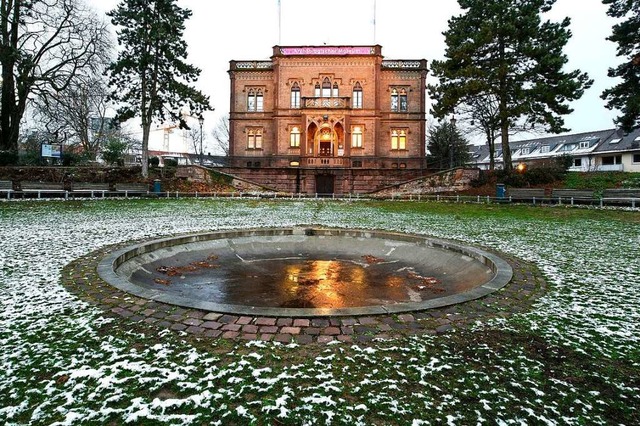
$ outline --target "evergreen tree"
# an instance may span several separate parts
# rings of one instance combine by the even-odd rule
[[[118,32],[118,42],[121,48],[118,58],[109,68],[110,80],[113,92],[112,99],[120,103],[118,118],[122,121],[138,116],[141,118],[143,133],[142,148],[142,175],[148,177],[148,148],[151,125],[155,121],[163,122],[167,120],[180,121],[181,127],[185,126],[180,114],[181,108],[187,108],[190,114],[196,116],[209,109],[209,98],[190,85],[199,77],[200,69],[186,63],[187,51],[183,36],[186,20],[193,14],[190,10],[179,8],[176,0],[122,0],[115,9],[108,14],[112,19],[112,23],[120,28]]]
[[[439,81],[440,85],[430,85],[431,96],[434,101],[433,113],[436,117],[441,118],[454,111],[455,107],[481,97],[495,97],[498,102],[498,116],[505,170],[511,170],[512,166],[509,145],[509,130],[517,125],[530,127],[541,126],[544,130],[556,133],[565,131],[563,116],[573,111],[566,103],[579,98],[592,83],[587,74],[577,70],[569,72],[562,71],[568,59],[562,50],[571,36],[568,17],[559,23],[541,20],[541,13],[549,11],[556,0],[458,0],[464,14],[449,19],[449,29],[443,33],[447,47],[445,61],[432,61],[432,73]]]
[[[620,110],[622,115],[616,118],[615,122],[627,131],[640,127],[640,0],[603,0],[604,4],[609,5],[608,15],[615,18],[624,18],[621,22],[613,26],[612,35],[607,39],[617,43],[617,56],[625,58],[624,62],[616,67],[608,69],[608,76],[621,79],[620,83],[610,89],[605,90],[602,95],[603,99],[607,100],[607,108]]]
[[[430,128],[427,143],[428,154],[427,159],[428,166],[443,169],[466,165],[470,160],[469,145],[456,126],[453,120],[450,122],[445,122],[434,126]]]

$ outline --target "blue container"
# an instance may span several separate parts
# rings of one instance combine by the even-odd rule
[[[506,197],[506,188],[505,184],[497,184],[496,189],[496,197],[502,199]]]
[[[154,193],[159,194],[161,191],[161,180],[157,179],[153,181],[153,189]]]

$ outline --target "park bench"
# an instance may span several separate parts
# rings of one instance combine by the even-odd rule
[[[13,185],[12,181],[2,180],[0,180],[0,193],[6,193],[7,200],[8,199],[10,199],[11,195],[14,191],[13,190]]]
[[[20,184],[20,191],[24,194],[29,194],[33,193],[38,195],[36,196],[40,199],[44,193],[44,195],[61,194],[66,198],[68,197],[68,193],[64,187],[64,183],[60,182],[50,182],[28,181],[21,181]]]
[[[532,200],[535,205],[536,200],[541,200],[545,198],[545,188],[508,188],[507,193],[510,200]]]
[[[145,183],[116,183],[115,189],[117,193],[124,193],[125,197],[127,197],[130,195],[140,195],[149,193],[149,185]]]
[[[608,203],[617,204],[631,204],[632,207],[635,208],[637,204],[640,204],[640,188],[634,188],[630,189],[605,189],[603,192],[602,200]]]
[[[72,183],[71,192],[73,194],[89,194],[93,198],[96,194],[100,194],[104,198],[106,193],[110,192],[110,185],[107,183],[98,183],[82,182]]]
[[[576,189],[552,189],[552,199],[557,200],[560,205],[564,201],[569,201],[572,205],[576,202],[581,203],[590,203],[594,201],[594,191],[589,189],[580,190]]]

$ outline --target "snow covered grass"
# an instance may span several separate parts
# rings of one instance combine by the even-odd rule
[[[640,215],[631,212],[543,207],[387,202],[201,200],[118,200],[29,202],[0,202],[0,423],[5,424],[397,424],[640,424]],[[112,320],[95,307],[77,299],[60,285],[60,272],[67,263],[98,248],[124,241],[206,230],[290,225],[309,224],[406,231],[486,246],[537,263],[548,280],[550,291],[538,301],[533,311],[502,320],[476,324],[473,330],[357,345],[298,346],[256,342],[234,344],[224,340],[192,340],[171,332],[141,333],[124,320]]]

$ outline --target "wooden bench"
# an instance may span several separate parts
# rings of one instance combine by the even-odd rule
[[[576,202],[584,203],[585,202],[594,202],[594,190],[586,189],[582,190],[574,189],[552,189],[552,199],[557,200],[560,205],[564,200],[569,200],[572,205]]]
[[[507,194],[510,200],[532,200],[535,205],[536,200],[541,200],[545,198],[545,188],[507,188]]]
[[[104,198],[106,193],[110,192],[110,185],[107,183],[97,183],[81,182],[73,183],[71,190],[71,194],[89,194],[93,198],[97,192]]]
[[[633,188],[629,189],[605,189],[603,192],[602,200],[608,203],[619,204],[631,204],[632,208],[635,208],[636,204],[640,204],[640,188]]]
[[[9,180],[10,181],[4,180],[0,180],[0,193],[6,193],[7,199],[10,199],[12,193],[14,192],[13,187],[13,182]]]
[[[148,194],[149,192],[149,185],[145,183],[116,183],[115,189],[117,193],[124,193],[125,197],[127,197],[131,194],[135,195]]]
[[[21,181],[20,184],[20,189],[23,194],[36,193],[39,199],[44,194],[63,194],[68,199],[68,191],[65,190],[64,183],[50,182]]]

